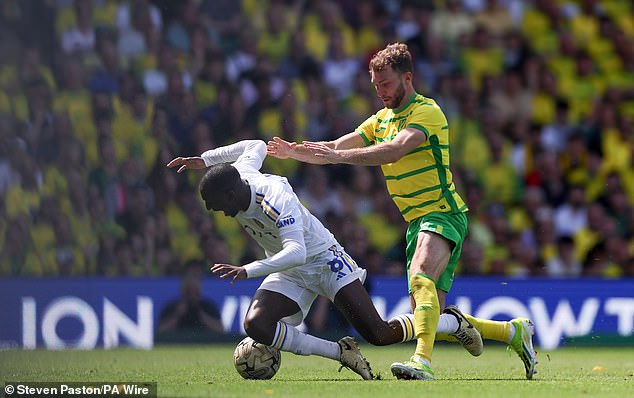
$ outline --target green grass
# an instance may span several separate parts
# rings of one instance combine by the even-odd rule
[[[232,366],[232,345],[160,346],[150,351],[126,349],[83,351],[14,351],[0,352],[0,381],[157,381],[160,397],[317,397],[374,398],[399,396],[404,397],[491,397],[495,398],[526,397],[534,398],[557,397],[634,397],[634,348],[568,348],[539,354],[538,372],[533,381],[525,381],[523,366],[515,354],[509,355],[501,345],[488,346],[481,357],[474,358],[457,346],[438,345],[434,353],[434,365],[437,381],[429,382],[395,380],[388,371],[391,362],[408,358],[414,346],[410,344],[387,347],[361,346],[376,373],[381,373],[382,381],[364,381],[347,369],[337,372],[338,364],[333,361],[318,357],[304,357],[282,352],[282,366],[274,379],[266,381],[242,380]]]

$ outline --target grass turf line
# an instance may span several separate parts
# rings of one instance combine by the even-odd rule
[[[441,344],[435,349],[433,363],[437,380],[432,382],[396,381],[388,370],[391,362],[406,360],[411,354],[414,345],[401,345],[386,347],[361,346],[363,353],[371,363],[374,372],[382,374],[382,380],[365,382],[347,368],[337,373],[338,364],[333,361],[315,356],[305,357],[282,352],[281,369],[272,380],[260,381],[244,380],[235,371],[232,361],[233,345],[212,345],[190,346],[159,346],[149,351],[129,349],[82,351],[8,351],[0,353],[0,382],[13,381],[157,381],[159,397],[360,397],[419,396],[423,391],[425,396],[510,398],[515,397],[623,397],[634,396],[634,348],[604,348],[598,347],[566,348],[539,354],[538,373],[532,381],[525,380],[523,366],[514,353],[508,353],[499,345],[487,346],[482,356],[475,358],[459,347]]]

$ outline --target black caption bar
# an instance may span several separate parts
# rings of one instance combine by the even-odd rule
[[[3,391],[6,398],[74,397],[97,398],[110,398],[114,397],[131,398],[157,398],[157,382],[16,382],[9,381],[5,383]]]

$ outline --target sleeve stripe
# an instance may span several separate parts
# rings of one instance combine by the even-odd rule
[[[385,180],[399,180],[413,176],[419,174],[427,172],[434,170],[436,170],[436,165],[432,165],[420,169],[414,170],[398,175],[386,175],[384,176]],[[443,165],[444,168],[449,169],[449,166]]]
[[[280,212],[266,200],[263,200],[263,201],[274,213],[278,218],[280,214]]]
[[[271,205],[268,201],[264,199],[264,195],[256,193],[256,204],[260,206],[263,210],[265,215],[271,219],[272,221],[276,222],[280,215],[280,212]]]
[[[357,132],[362,138],[366,144],[366,146],[369,146],[373,144],[372,141],[369,140],[362,131],[358,130],[357,131]]]
[[[413,128],[421,131],[425,133],[427,138],[431,137],[429,132],[424,126],[417,124],[411,123],[406,126],[406,128]]]

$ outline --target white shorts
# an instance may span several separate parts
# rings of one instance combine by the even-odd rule
[[[293,315],[283,318],[282,321],[294,326],[300,325],[308,313],[312,304],[318,295],[322,295],[333,301],[338,291],[347,285],[358,279],[363,283],[367,273],[365,269],[359,267],[353,259],[344,250],[340,245],[335,244],[320,254],[307,258],[306,264],[284,271],[271,274],[266,277],[259,288],[279,293],[287,297],[297,303],[301,311]]]

